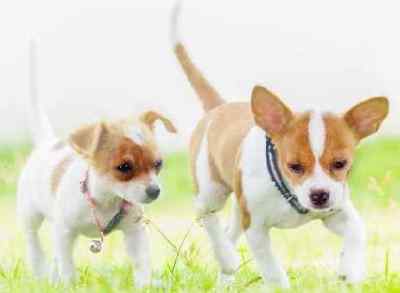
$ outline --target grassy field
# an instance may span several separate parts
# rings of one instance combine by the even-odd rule
[[[368,278],[364,283],[356,286],[350,286],[338,280],[335,275],[341,243],[339,239],[325,230],[318,221],[294,230],[273,230],[273,247],[288,270],[292,286],[291,292],[400,292],[400,232],[397,225],[400,214],[399,200],[400,186],[400,139],[392,138],[385,138],[363,144],[358,151],[350,182],[354,200],[367,224],[368,232]],[[17,176],[30,150],[28,145],[20,146],[0,146],[0,292],[136,292],[132,275],[134,268],[126,255],[120,234],[116,233],[107,238],[105,250],[99,255],[93,255],[88,252],[89,239],[81,238],[75,251],[75,255],[79,276],[75,284],[70,286],[56,285],[34,279],[25,263],[25,255],[23,234],[18,228],[15,212],[15,196]],[[162,288],[150,288],[147,292],[220,292],[216,281],[218,269],[212,255],[202,228],[193,221],[194,215],[190,204],[193,197],[186,156],[182,153],[169,155],[163,174],[165,196],[148,208],[147,215],[152,221],[148,226],[152,240],[155,277],[162,281]],[[232,292],[261,292],[265,290],[243,239],[239,246],[243,261],[234,286],[225,291]],[[50,260],[52,252],[48,225],[41,232],[44,245]],[[183,243],[179,256],[175,250]]]

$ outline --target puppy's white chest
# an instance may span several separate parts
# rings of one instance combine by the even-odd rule
[[[117,200],[105,206],[99,206],[94,208],[90,208],[86,218],[88,220],[80,226],[80,232],[85,235],[91,237],[95,237],[100,235],[100,230],[105,228],[114,220],[121,209],[122,204],[122,200]],[[134,205],[133,204],[126,212],[122,217],[121,221],[113,228],[113,231],[122,229],[124,226],[138,223],[143,217],[143,211],[141,207]]]
[[[265,133],[257,127],[253,127],[243,143],[241,162],[243,191],[245,195],[248,207],[252,218],[251,220],[270,227],[287,228],[294,228],[304,224],[314,218],[312,216],[300,214],[284,199],[282,195],[275,186],[271,179],[267,169],[266,158],[266,150]]]

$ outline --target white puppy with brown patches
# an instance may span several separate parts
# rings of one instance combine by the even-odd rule
[[[68,282],[74,280],[73,245],[79,235],[94,237],[100,237],[101,225],[104,229],[112,219],[117,220],[110,226],[110,230],[121,230],[124,235],[128,254],[135,260],[135,281],[137,288],[151,284],[150,247],[144,224],[141,220],[143,212],[142,204],[150,203],[159,197],[160,191],[158,176],[162,166],[162,159],[153,132],[155,121],[161,121],[169,132],[176,132],[174,125],[161,114],[151,111],[145,113],[138,118],[108,123],[97,123],[79,128],[70,135],[67,141],[62,141],[55,136],[47,119],[37,101],[34,78],[32,80],[32,111],[35,148],[28,161],[20,177],[18,189],[18,215],[27,239],[28,257],[35,275],[42,278],[49,272],[38,236],[38,231],[45,218],[52,223],[55,259],[55,269],[53,277],[57,280]],[[124,213],[122,217],[116,216],[120,212]],[[31,77],[36,77],[33,71]]]
[[[222,281],[232,281],[234,272],[239,268],[240,259],[234,248],[238,237],[244,233],[264,280],[285,288],[289,287],[289,281],[285,271],[271,250],[269,231],[272,227],[285,228],[297,227],[315,219],[321,219],[327,228],[343,238],[344,242],[339,271],[339,275],[350,283],[360,282],[364,278],[365,272],[366,235],[363,222],[351,202],[347,180],[352,165],[355,148],[361,139],[375,133],[388,113],[388,100],[383,97],[371,98],[355,106],[342,115],[327,112],[311,111],[303,113],[294,113],[274,94],[262,87],[256,86],[252,92],[251,103],[226,103],[191,61],[185,48],[181,42],[177,30],[180,5],[175,6],[172,22],[172,37],[175,54],[190,82],[198,94],[206,112],[194,131],[191,139],[190,152],[192,171],[197,190],[196,208],[207,232],[215,255],[220,265]],[[297,199],[297,203],[305,209],[308,213],[301,213],[292,206],[277,189],[267,168],[267,135],[275,145],[276,167],[282,173],[283,179]],[[218,219],[216,212],[222,209],[231,191],[235,193],[229,229],[225,232]]]

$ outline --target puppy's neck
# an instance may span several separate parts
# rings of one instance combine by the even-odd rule
[[[109,188],[110,184],[107,184],[105,177],[97,172],[95,169],[88,167],[88,174],[86,179],[87,181],[87,185],[89,194],[96,202],[99,206],[106,207],[122,201],[122,198],[113,193]],[[84,180],[85,178],[81,179]]]

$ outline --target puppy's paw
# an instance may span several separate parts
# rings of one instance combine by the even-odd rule
[[[365,274],[364,265],[359,264],[361,265],[352,265],[342,266],[339,270],[338,274],[339,278],[340,279],[350,284],[357,284],[362,282],[365,278]]]
[[[167,287],[163,283],[161,279],[151,279],[147,277],[142,277],[136,276],[135,281],[135,287],[138,289],[151,288],[160,289],[164,289]]]
[[[223,250],[221,247],[217,252],[216,255],[218,259],[221,266],[222,273],[227,275],[231,275],[233,274],[239,269],[241,261],[239,254],[235,251],[234,247],[230,245],[226,245]]]
[[[144,276],[137,274],[135,277],[135,287],[138,289],[143,289],[151,286],[152,285],[151,278],[146,276]]]
[[[221,272],[219,275],[218,282],[218,287],[223,288],[229,287],[232,286],[235,280],[234,274],[226,274]]]
[[[354,273],[356,272],[353,272],[345,274],[342,273],[338,275],[340,280],[341,280],[349,284],[358,284],[362,282],[365,278],[364,274],[360,272]]]
[[[266,285],[266,287],[272,290],[273,291],[276,289],[290,289],[290,283],[287,275],[285,274],[287,273],[283,273],[280,275],[271,275],[265,276],[264,281]]]

